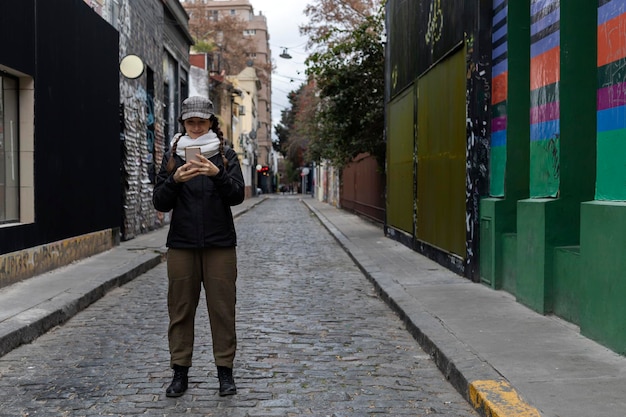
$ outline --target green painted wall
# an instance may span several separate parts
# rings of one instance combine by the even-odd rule
[[[554,296],[553,309],[554,313],[565,320],[578,324],[579,322],[579,303],[582,294],[580,288],[580,248],[576,246],[574,247],[559,247],[554,250],[554,275],[553,292]]]
[[[581,333],[609,347],[622,355],[626,354],[626,256],[626,186],[626,166],[624,162],[626,133],[624,111],[623,84],[626,79],[623,69],[626,58],[626,50],[614,45],[623,45],[626,40],[626,33],[623,29],[626,16],[621,1],[603,1],[598,14],[597,41],[597,179],[595,201],[582,203],[581,210],[580,251],[580,282],[579,312]]]
[[[528,52],[530,47],[530,19],[528,12],[530,5],[530,0],[513,0],[508,3],[509,16],[508,23],[509,67],[508,74],[509,81],[507,103],[507,168],[505,176],[505,198],[513,203],[511,208],[515,212],[515,201],[529,197],[529,142],[530,128],[529,119],[530,103],[528,97],[528,86],[530,82],[530,75],[528,70],[530,63],[530,57]],[[514,219],[506,230],[515,231]]]
[[[621,354],[626,354],[626,280],[625,276],[626,266],[626,257],[624,253],[626,246],[626,203],[593,201],[582,204],[581,225],[581,277],[580,326],[582,334],[596,340]]]
[[[626,185],[624,167],[624,157],[626,154],[626,129],[619,129],[600,132],[597,133],[597,143],[598,161],[596,197],[597,200],[626,200]]]
[[[507,146],[497,146],[490,149],[490,195],[496,197],[505,197],[505,186],[507,154]]]
[[[555,291],[554,249],[563,246],[578,246],[580,242],[580,203],[594,199],[596,168],[596,142],[595,138],[596,120],[596,79],[597,5],[593,2],[560,2],[560,79],[559,83],[560,127],[558,156],[559,186],[555,199],[527,199],[519,202],[517,223],[518,237],[517,245],[518,267],[516,294],[519,301],[542,313],[552,312],[555,305],[566,303],[569,295]],[[547,186],[553,184],[551,179],[544,178]],[[531,163],[531,179],[533,174]]]
[[[543,140],[530,141],[530,189],[531,197],[537,198],[546,197],[556,197],[559,195],[560,181],[560,139],[557,133],[553,133],[555,137]]]
[[[569,199],[526,199],[518,202],[517,233],[517,255],[518,263],[517,272],[516,295],[518,300],[533,309],[544,314],[553,312],[555,300],[563,295],[554,291],[554,249],[565,246],[579,246],[580,202],[571,198]]]
[[[551,219],[557,210],[557,201],[550,199],[526,199],[518,202],[517,216],[517,227],[518,231],[517,248],[516,296],[518,301],[541,313],[545,313],[551,311],[551,270],[552,266],[551,262],[552,258],[549,254],[553,248],[548,247],[545,234]]]
[[[504,167],[497,166],[496,177],[491,179],[498,184],[491,191],[497,195],[501,186],[505,198],[486,198],[481,200],[480,207],[481,224],[487,220],[491,222],[490,233],[484,234],[481,229],[480,256],[480,273],[481,281],[495,289],[512,289],[516,287],[511,281],[515,276],[511,266],[515,264],[518,253],[510,248],[506,251],[503,242],[504,234],[517,232],[516,216],[517,201],[529,197],[529,137],[530,133],[529,114],[530,108],[528,92],[530,77],[528,69],[530,64],[530,28],[530,0],[508,1],[507,31],[506,40],[508,44],[507,59],[507,81],[505,106],[501,106],[499,110],[493,109],[491,114],[506,117],[505,146],[492,146],[490,158],[492,166],[504,163]],[[498,97],[497,102],[502,103],[502,99]]]
[[[502,264],[501,287],[504,290],[514,295],[516,294],[517,278],[516,280],[517,272],[517,233],[504,233],[502,236]]]
[[[389,104],[388,131],[388,137],[393,139],[387,140],[387,191],[386,208],[387,224],[412,235],[414,232],[413,228],[414,198],[414,164],[413,160],[415,140],[414,136],[415,116],[415,88],[409,88],[402,93]]]
[[[561,6],[561,101],[560,105],[561,113],[561,168],[561,185],[559,198],[580,202],[594,199],[596,179],[596,133],[597,69],[596,65],[597,45],[597,8],[595,2],[580,2],[562,1]],[[569,226],[578,229],[578,222]],[[580,211],[579,205],[575,205],[575,210]]]

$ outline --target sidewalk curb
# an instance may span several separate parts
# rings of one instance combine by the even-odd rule
[[[401,286],[388,276],[370,273],[364,265],[364,260],[359,258],[359,249],[319,211],[305,200],[301,200],[319,220],[340,245],[374,287],[381,298],[401,319],[410,333],[426,353],[428,353],[444,376],[454,387],[483,417],[540,417],[541,415],[537,409],[526,403],[504,377],[488,363],[482,359],[445,327],[443,323],[423,308],[403,290]]]
[[[130,262],[130,269],[126,263],[123,271],[114,268],[108,276],[103,278],[98,285],[84,292],[67,292],[38,305],[37,308],[27,310],[7,320],[9,328],[0,334],[0,357],[23,344],[28,344],[52,328],[65,322],[84,309],[102,297],[113,288],[121,286],[158,265],[162,262],[162,254],[154,252],[141,254]]]
[[[249,206],[242,210],[235,213],[233,213],[233,218],[236,218],[246,213],[252,209],[253,208],[266,201],[269,197],[267,196],[261,196],[263,197],[259,197],[258,196],[259,200],[249,205]]]

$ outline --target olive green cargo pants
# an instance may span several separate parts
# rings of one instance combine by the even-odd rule
[[[237,261],[235,246],[230,248],[182,249],[169,249],[167,254],[168,290],[168,302],[169,322],[168,335],[170,354],[170,367],[175,364],[188,367],[192,366],[192,359],[194,344],[194,321],[202,286],[204,287],[213,343],[213,353],[216,366],[224,366],[232,368],[236,349],[235,313],[236,295]]]

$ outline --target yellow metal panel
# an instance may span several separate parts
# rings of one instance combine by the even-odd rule
[[[417,238],[434,246],[465,258],[466,254],[465,242],[466,238],[465,216],[466,210],[465,186],[466,170],[466,103],[465,48],[463,48],[439,63],[418,80],[418,133],[417,137],[418,171]]]
[[[414,88],[409,88],[389,104],[387,155],[387,224],[392,227],[413,234],[413,221],[414,179],[413,171],[414,161],[413,157],[414,149],[414,121],[415,109]]]

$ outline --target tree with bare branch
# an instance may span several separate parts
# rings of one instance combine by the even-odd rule
[[[300,27],[300,32],[309,37],[307,47],[314,50],[331,48],[337,44],[347,41],[355,30],[368,18],[377,14],[384,3],[384,0],[316,0],[307,5],[304,11],[305,15],[309,18],[309,22]]]
[[[247,27],[246,22],[237,16],[208,14],[199,8],[191,10],[190,14],[189,29],[195,41],[193,51],[200,53],[208,53],[212,55],[214,60],[218,60],[217,69],[228,75],[236,75],[248,66],[254,67],[260,80],[266,84],[272,72],[272,63],[262,63],[254,61],[250,56],[255,52],[253,38],[243,35]]]

